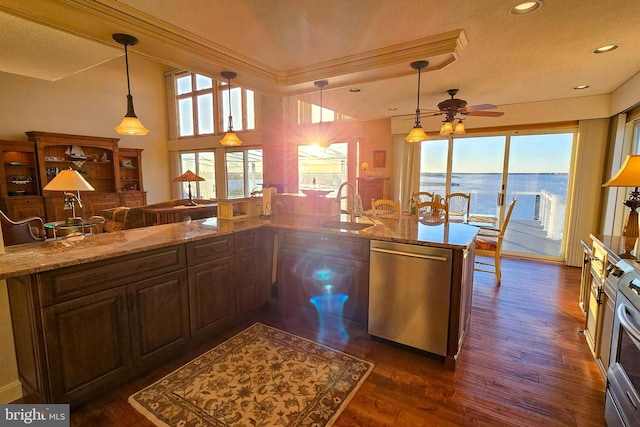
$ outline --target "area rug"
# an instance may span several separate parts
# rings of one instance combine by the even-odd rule
[[[129,397],[129,403],[157,426],[253,426],[331,426],[373,369],[373,364],[317,343],[257,322],[250,327],[146,388]]]

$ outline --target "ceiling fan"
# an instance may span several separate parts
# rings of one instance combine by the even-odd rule
[[[462,116],[457,118],[458,122],[454,127],[453,123],[458,114],[465,116],[473,116],[496,117],[502,116],[505,112],[491,111],[485,111],[497,108],[494,104],[484,104],[468,106],[466,101],[455,97],[459,89],[450,89],[446,92],[452,97],[437,104],[438,110],[436,111],[432,110],[428,113],[421,116],[428,116],[445,115],[440,132],[441,135],[456,134],[464,134],[465,132]]]

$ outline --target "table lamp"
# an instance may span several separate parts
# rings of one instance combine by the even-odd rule
[[[64,210],[72,210],[72,215],[65,221],[69,224],[75,224],[82,223],[82,218],[76,216],[75,207],[76,201],[81,209],[83,207],[80,196],[80,191],[95,191],[94,187],[90,184],[80,175],[78,171],[70,168],[69,169],[60,171],[43,189],[49,191],[62,191],[64,195]]]
[[[172,180],[175,182],[188,182],[188,201],[185,206],[195,206],[198,204],[193,201],[191,189],[190,182],[199,181],[205,181],[205,179],[198,176],[194,173],[189,170]]]
[[[623,234],[624,237],[639,237],[638,213],[636,210],[640,205],[640,192],[637,190],[640,185],[640,155],[627,155],[626,159],[617,173],[612,178],[602,185],[604,187],[634,187],[634,190],[630,192],[628,199],[624,201],[624,205],[630,208],[630,212],[626,219]]]
[[[368,171],[370,168],[368,162],[362,162],[360,166],[360,168],[363,172],[363,175],[367,177]]]

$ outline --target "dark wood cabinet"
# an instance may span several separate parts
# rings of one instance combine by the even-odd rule
[[[137,282],[127,287],[128,295],[128,311],[130,319],[131,331],[132,352],[135,365],[154,365],[172,355],[187,345],[190,337],[187,274],[183,271],[177,271]]]
[[[272,240],[270,230],[266,229],[257,229],[234,234],[235,246],[235,269],[237,312],[238,316],[263,306],[268,303],[271,283],[272,249]]]
[[[127,375],[141,372],[170,357],[185,347],[190,340],[188,294],[185,247],[181,245],[70,267],[24,277],[7,279],[15,335],[22,337],[16,340],[19,371],[26,389],[38,400],[44,402],[78,404],[98,395],[106,388],[123,380]]]
[[[120,194],[120,206],[134,207],[146,205],[146,193],[144,190],[142,171],[142,149],[124,148],[119,146],[117,156],[117,172],[118,190]]]
[[[358,180],[358,193],[362,201],[364,211],[372,208],[371,200],[384,199],[388,199],[389,197],[388,190],[389,192],[389,178],[377,177],[360,177]]]
[[[232,234],[209,239],[193,242],[187,244],[187,255],[189,266],[188,272],[189,280],[189,296],[191,335],[193,339],[205,339],[211,337],[216,330],[236,319],[236,305],[234,271],[234,239]]]
[[[287,231],[279,233],[280,251],[278,257],[278,302],[283,305],[316,313],[341,298],[339,312],[333,311],[331,314],[356,322],[366,329],[368,313],[369,251],[369,243],[368,239],[330,236],[320,233]]]
[[[16,221],[36,216],[44,218],[44,205],[40,190],[37,169],[35,146],[33,142],[0,141],[0,209],[6,213],[11,219]]]
[[[105,386],[130,372],[132,368],[132,357],[130,349],[130,332],[126,304],[126,289],[117,288],[47,307],[43,311],[44,334],[50,385],[50,397],[46,400],[55,403],[83,401],[89,396],[94,396]]]
[[[233,257],[230,256],[189,267],[190,316],[191,320],[191,330],[192,338],[197,339],[211,337],[214,331],[234,320],[236,316],[236,307],[233,274]]]

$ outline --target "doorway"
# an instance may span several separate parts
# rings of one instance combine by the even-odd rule
[[[475,216],[487,216],[496,218],[497,224],[501,224],[511,199],[517,199],[503,243],[503,252],[525,257],[555,260],[563,260],[563,239],[574,132],[569,131],[560,133],[512,134],[485,136],[451,137],[446,140],[431,140],[423,142],[421,149],[420,191],[428,191],[443,195],[453,192],[471,193],[470,215]]]

